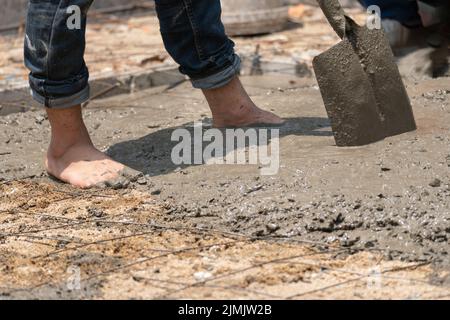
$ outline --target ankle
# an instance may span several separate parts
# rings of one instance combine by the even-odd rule
[[[93,145],[90,139],[81,139],[72,141],[68,141],[58,140],[52,139],[47,151],[47,157],[54,158],[52,159],[57,159],[61,158],[70,150],[72,150],[78,148],[89,147],[93,147]]]
[[[68,151],[81,146],[92,146],[92,143],[82,117],[81,105],[77,105],[70,108],[60,109],[47,109],[48,118],[51,126],[51,142],[46,156],[54,158],[59,158],[65,155]]]
[[[232,120],[246,115],[257,109],[256,105],[250,100],[244,99],[240,99],[232,102],[233,104],[222,103],[221,105],[217,104],[211,108],[213,117],[217,117]]]

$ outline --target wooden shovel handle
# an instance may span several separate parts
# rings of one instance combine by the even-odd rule
[[[317,0],[318,3],[325,15],[328,21],[332,27],[341,39],[345,38],[346,31],[349,26],[347,26],[347,21],[345,12],[340,4],[338,0]]]

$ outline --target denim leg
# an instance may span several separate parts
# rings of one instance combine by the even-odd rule
[[[226,85],[240,70],[240,60],[234,51],[234,43],[226,36],[224,27],[221,21],[221,7],[220,0],[155,0],[157,13],[160,23],[160,29],[165,46],[168,52],[180,66],[180,71],[190,77],[194,87],[202,89],[209,89],[216,88]]]
[[[85,102],[89,97],[89,89],[88,82],[89,74],[83,57],[85,48],[85,39],[86,17],[89,8],[94,0],[29,0],[25,42],[25,65],[30,70],[29,81],[33,97],[39,102],[50,108],[67,108]],[[80,19],[81,25],[76,24],[78,12]]]

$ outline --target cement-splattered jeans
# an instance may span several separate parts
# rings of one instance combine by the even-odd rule
[[[29,80],[33,97],[48,108],[66,108],[85,102],[89,97],[89,87],[88,83],[89,73],[83,57],[85,49],[85,35],[87,14],[93,0],[29,0],[25,45],[25,64],[30,71]],[[160,29],[165,46],[168,52],[180,66],[180,71],[190,77],[194,87],[204,89],[218,88],[228,83],[237,73],[240,67],[240,60],[234,51],[234,43],[226,36],[222,22],[220,0],[155,0],[157,13],[160,23]],[[81,9],[80,28],[69,28],[67,22],[74,12],[68,9],[74,5]]]

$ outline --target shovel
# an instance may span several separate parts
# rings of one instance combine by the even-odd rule
[[[337,146],[360,146],[382,140],[387,137],[396,135],[416,130],[416,125],[410,101],[403,83],[387,38],[381,28],[372,30],[365,26],[360,26],[345,14],[338,0],[317,0],[329,22],[342,41],[317,57],[313,61],[313,65],[322,96],[331,124]]]

